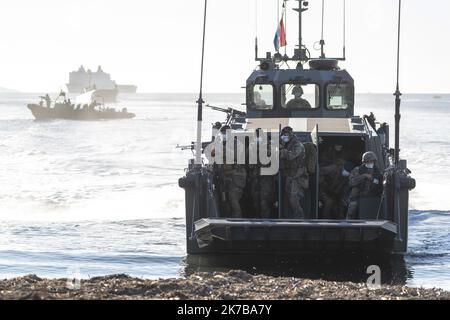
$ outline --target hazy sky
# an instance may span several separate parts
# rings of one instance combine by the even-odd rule
[[[137,84],[140,92],[198,92],[203,0],[9,0],[1,0],[0,5],[0,86],[25,91],[57,91],[68,79],[68,72],[77,68],[82,64],[95,70],[99,64],[120,84]],[[401,86],[403,92],[450,92],[450,0],[404,0]],[[395,79],[395,59],[397,0],[347,0],[347,62],[341,64],[354,76],[357,92],[393,92]],[[255,0],[209,0],[209,10],[206,54],[205,92],[240,92],[247,78],[256,65],[254,61],[255,16]],[[342,0],[326,0],[325,40],[327,44],[326,53],[332,57],[341,53],[342,33]],[[276,28],[277,0],[256,0],[259,4],[258,17],[258,31],[261,55],[268,50],[273,50],[272,42]],[[313,43],[320,39],[320,22],[321,0],[310,0],[310,9],[304,19],[304,37],[307,45],[313,53]],[[289,13],[287,24],[287,38],[290,52],[296,42],[298,29],[294,14]],[[290,7],[298,2],[289,0]]]

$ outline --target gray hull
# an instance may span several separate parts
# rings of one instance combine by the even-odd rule
[[[135,117],[135,113],[123,112],[119,112],[112,110],[107,111],[85,110],[72,110],[64,108],[49,108],[43,107],[39,105],[33,104],[29,104],[28,108],[32,113],[36,120],[64,119],[73,120],[82,120],[86,121],[91,120],[101,120],[124,119],[130,119]]]

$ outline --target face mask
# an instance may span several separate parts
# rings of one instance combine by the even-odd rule
[[[281,141],[284,143],[288,143],[290,139],[290,137],[288,136],[281,136]]]
[[[366,163],[365,166],[369,169],[373,169],[374,167],[374,163]]]
[[[343,169],[341,174],[342,174],[343,177],[349,177],[350,176],[350,172],[349,172],[344,169]]]
[[[338,152],[342,151],[343,147],[344,146],[338,145],[337,145],[334,147],[337,152]]]

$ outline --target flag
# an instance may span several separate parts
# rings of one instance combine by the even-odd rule
[[[282,18],[276,32],[274,40],[274,46],[276,51],[278,52],[281,46],[282,47],[283,47],[287,45],[286,36],[286,32],[285,30],[283,18]]]

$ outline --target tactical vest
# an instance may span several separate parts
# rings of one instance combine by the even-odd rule
[[[378,185],[374,185],[373,183],[369,181],[365,181],[361,188],[360,188],[362,193],[365,194],[375,194],[379,192],[382,187],[382,176],[377,166],[376,166],[372,169],[367,168],[365,165],[361,165],[358,170],[360,175],[365,174],[371,174],[380,181]]]

